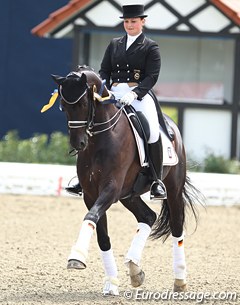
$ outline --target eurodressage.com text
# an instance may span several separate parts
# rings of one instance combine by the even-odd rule
[[[141,289],[135,289],[133,290],[128,290],[124,291],[124,298],[128,300],[135,300],[142,301],[146,300],[147,301],[151,300],[155,301],[170,300],[193,300],[197,302],[195,303],[204,303],[204,301],[215,300],[224,301],[228,300],[229,301],[236,301],[240,299],[239,295],[235,292],[224,291],[218,292],[175,292],[167,290],[168,291],[161,292],[145,291]]]

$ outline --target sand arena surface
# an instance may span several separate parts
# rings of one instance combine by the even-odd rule
[[[0,195],[0,304],[18,305],[53,304],[111,304],[115,305],[126,304],[156,304],[155,300],[160,304],[196,304],[198,300],[159,300],[160,293],[170,293],[173,285],[171,246],[171,239],[166,242],[148,240],[142,257],[142,267],[146,274],[146,279],[142,287],[146,299],[149,292],[156,293],[149,300],[127,300],[124,296],[124,292],[129,290],[136,295],[136,291],[131,288],[127,270],[123,263],[125,255],[137,228],[135,218],[120,203],[112,206],[108,212],[109,226],[109,231],[115,256],[119,270],[120,290],[120,297],[103,297],[101,294],[104,275],[95,233],[92,239],[90,247],[87,269],[80,271],[66,271],[66,262],[70,249],[77,237],[82,219],[87,211],[82,200],[74,197],[51,197]],[[224,292],[237,293],[239,298],[240,270],[240,235],[239,231],[240,215],[240,206],[232,207],[215,207],[199,208],[200,219],[197,231],[191,235],[194,225],[188,220],[187,236],[185,240],[185,246],[188,274],[188,291],[195,293],[208,293],[221,293],[220,297],[224,298]],[[222,300],[205,300],[205,304],[239,304],[240,300],[236,301]],[[160,203],[155,203],[150,206],[156,211],[160,211]]]

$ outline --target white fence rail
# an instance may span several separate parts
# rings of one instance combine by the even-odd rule
[[[22,194],[41,195],[65,195],[64,187],[68,185],[69,180],[76,174],[76,170],[75,166],[70,166],[39,164],[15,163],[9,163],[0,163],[0,193]]]
[[[18,163],[4,163],[0,163],[0,194],[2,193],[40,195],[51,195],[55,196],[68,195],[64,189],[68,184],[72,177],[76,175],[76,170],[75,166],[49,165]],[[235,175],[196,173],[191,172],[189,175],[193,183],[203,194],[206,198],[206,203],[209,205],[240,205],[240,175]],[[149,195],[148,193],[143,196],[145,200],[149,200]]]

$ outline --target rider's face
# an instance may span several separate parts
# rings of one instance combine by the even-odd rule
[[[139,18],[128,18],[124,19],[124,28],[128,35],[133,36],[135,36],[142,32],[142,29],[145,23],[145,19],[142,19],[138,17]]]

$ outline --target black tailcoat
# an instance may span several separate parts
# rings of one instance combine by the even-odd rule
[[[142,33],[132,44],[126,51],[127,35],[119,38],[115,38],[111,41],[106,50],[101,64],[101,68],[99,72],[102,79],[105,79],[109,89],[111,87],[111,83],[119,83],[134,82],[139,84],[134,90],[137,94],[140,101],[156,83],[159,75],[161,62],[159,47],[156,42],[148,38]]]

